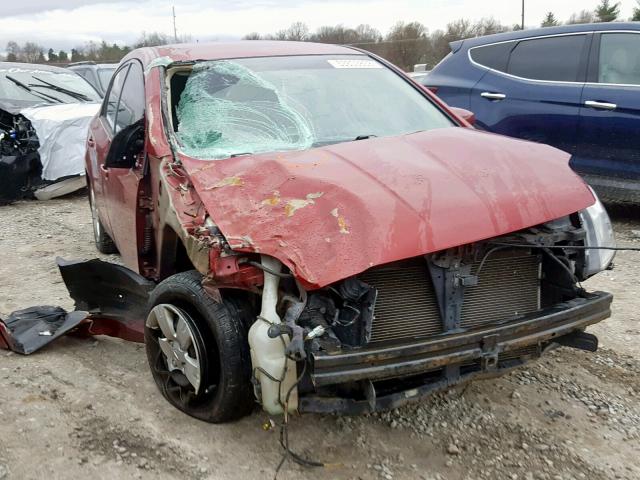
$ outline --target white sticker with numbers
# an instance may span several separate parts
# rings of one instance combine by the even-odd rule
[[[327,61],[335,68],[342,69],[376,69],[383,68],[381,64],[373,60],[367,59],[360,60],[358,59],[335,59]]]

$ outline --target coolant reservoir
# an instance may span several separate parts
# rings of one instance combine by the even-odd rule
[[[249,331],[249,341],[253,372],[260,386],[260,392],[256,392],[263,405],[264,410],[274,415],[283,413],[287,393],[295,383],[297,375],[295,362],[286,358],[285,353],[285,348],[289,341],[288,335],[281,338],[271,338],[267,335],[271,324],[280,324],[281,320],[276,311],[276,307],[278,300],[278,291],[279,277],[265,271],[262,301],[261,317],[254,322]],[[262,264],[271,270],[280,272],[282,266],[279,261],[271,257],[262,256]],[[297,389],[294,388],[289,397],[288,412],[296,411],[298,402]],[[274,379],[281,380],[282,384]]]

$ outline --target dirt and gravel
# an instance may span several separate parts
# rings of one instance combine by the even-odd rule
[[[376,415],[348,418],[314,415],[294,418],[290,430],[292,448],[331,465],[309,470],[287,462],[277,478],[286,479],[520,479],[525,480],[640,479],[640,310],[639,253],[623,252],[616,257],[616,268],[587,281],[585,287],[610,291],[615,295],[613,317],[589,330],[600,337],[601,349],[596,355],[564,348],[507,376],[456,388],[416,405]],[[0,350],[0,479],[102,479],[125,478],[160,479],[227,479],[272,478],[281,457],[277,430],[264,428],[267,418],[260,410],[234,424],[209,425],[186,416],[167,404],[158,393],[148,371],[143,346],[104,337],[89,340],[68,337],[27,358]],[[93,246],[89,210],[85,196],[45,202],[25,202],[0,208],[0,316],[26,306],[49,304],[73,307],[55,266],[55,256],[73,259],[100,257],[115,262],[117,257],[99,256]],[[640,209],[613,209],[612,214],[620,244],[640,246]]]

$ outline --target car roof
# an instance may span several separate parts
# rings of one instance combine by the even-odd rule
[[[102,68],[114,69],[118,67],[119,63],[97,63],[90,61],[82,62],[78,62],[72,63],[67,65],[66,68],[74,70],[80,68],[89,68],[104,69]]]
[[[50,71],[69,74],[69,71],[66,69],[61,67],[43,64],[24,63],[18,62],[0,62],[0,69],[6,69],[17,68],[21,69],[30,70]]]
[[[608,22],[606,23],[598,23],[569,25],[522,30],[466,39],[453,42],[450,45],[453,51],[457,51],[461,48],[471,48],[477,46],[500,42],[524,39],[533,37],[573,33],[589,32],[594,31],[631,30],[640,31],[640,22]]]
[[[192,61],[277,56],[314,55],[325,55],[364,54],[355,49],[338,45],[306,42],[245,40],[245,41],[186,44],[167,45],[152,47],[146,47],[134,50],[124,58],[139,58],[145,66],[157,58],[169,57],[173,62],[188,62]]]

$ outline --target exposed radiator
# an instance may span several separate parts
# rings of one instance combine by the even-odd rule
[[[428,269],[425,259],[419,258],[403,262],[371,269],[363,273],[359,278],[370,285],[375,286],[378,290],[378,296],[375,307],[375,316],[372,326],[372,335],[370,344],[386,341],[425,337],[443,332],[441,319]]]
[[[370,344],[411,340],[444,333],[442,323],[426,261],[422,257],[371,269],[360,275],[360,279],[378,289],[378,294]],[[539,309],[540,301],[540,258],[521,250],[497,252],[488,258],[480,271],[478,286],[466,287],[461,318],[461,328],[472,329],[488,324],[504,322]],[[473,275],[477,272],[479,261],[471,266]]]
[[[479,276],[479,284],[475,287],[466,288],[461,318],[461,327],[469,329],[518,317],[524,314],[534,312],[540,308],[540,260],[538,256],[519,251],[514,252],[505,252],[501,256],[499,251],[484,264]],[[478,267],[478,262],[472,266],[472,274],[476,273]]]

